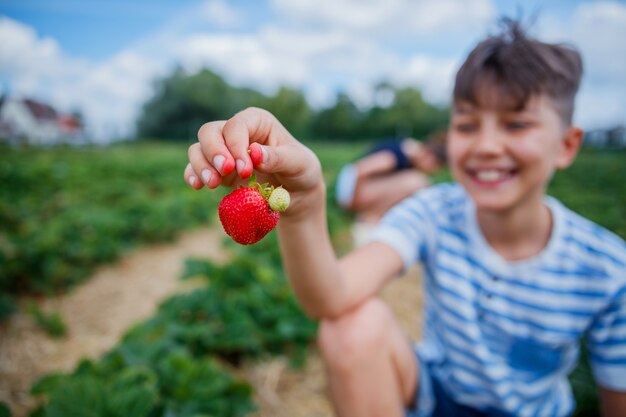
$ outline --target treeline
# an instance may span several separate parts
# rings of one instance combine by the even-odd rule
[[[418,138],[443,128],[448,124],[448,110],[425,102],[420,91],[411,87],[397,88],[385,83],[373,87],[376,92],[385,95],[389,104],[384,106],[374,106],[365,110],[361,109],[344,93],[339,93],[335,103],[328,108],[312,109],[302,91],[282,86],[272,97],[250,88],[235,87],[229,84],[219,75],[205,68],[194,74],[187,74],[179,68],[170,75],[155,82],[154,94],[144,105],[138,121],[137,134],[139,138],[155,138],[186,141],[195,139],[198,129],[205,121],[225,119],[248,106],[257,106],[270,110],[292,133],[301,138],[313,138],[348,141],[365,140],[395,136],[413,136]]]

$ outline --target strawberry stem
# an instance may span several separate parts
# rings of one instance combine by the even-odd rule
[[[268,200],[274,189],[274,187],[268,183],[259,184],[257,181],[255,172],[250,177],[248,181],[248,187],[257,190],[265,200]]]

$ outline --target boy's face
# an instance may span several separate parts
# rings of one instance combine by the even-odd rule
[[[531,201],[541,202],[548,183],[556,168],[565,168],[573,161],[582,137],[582,130],[564,124],[548,98],[542,94],[531,98],[523,110],[519,111],[480,108],[464,102],[454,104],[448,139],[448,157],[453,176],[462,184],[474,201],[478,209],[497,212],[513,210]]]

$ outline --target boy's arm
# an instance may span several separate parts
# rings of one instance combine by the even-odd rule
[[[605,417],[619,417],[626,416],[626,392],[622,392],[610,390],[602,387],[598,386],[601,401],[602,415]]]
[[[401,257],[389,247],[380,243],[370,243],[350,253],[338,261],[328,236],[325,217],[321,215],[306,222],[295,222],[290,219],[281,219],[278,230],[284,267],[297,297],[306,313],[313,318],[326,318],[338,316],[376,294],[391,278],[401,271],[403,265]]]
[[[204,125],[198,134],[199,142],[189,148],[189,163],[185,171],[185,179],[195,190],[204,187],[215,188],[220,184],[230,186],[240,183],[252,173],[253,167],[258,173],[259,182],[269,182],[275,185],[282,185],[290,192],[292,201],[288,210],[282,214],[278,229],[282,256],[286,272],[303,309],[311,316],[318,318],[335,316],[358,304],[381,288],[385,282],[402,269],[402,260],[393,250],[381,244],[371,244],[338,262],[328,235],[326,217],[326,193],[319,161],[311,151],[299,142],[268,112],[258,109],[246,109],[227,121],[212,122]],[[251,147],[261,145],[262,159],[253,162],[247,152]]]

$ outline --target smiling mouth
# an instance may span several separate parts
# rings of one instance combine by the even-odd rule
[[[471,179],[475,182],[482,185],[497,185],[506,181],[514,177],[518,170],[512,169],[468,169],[467,172]]]

